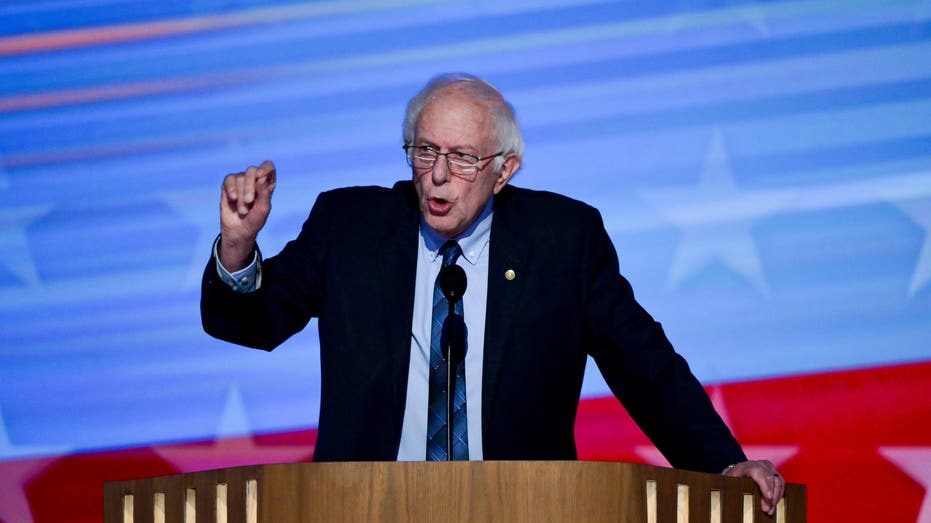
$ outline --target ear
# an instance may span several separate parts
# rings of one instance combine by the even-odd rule
[[[494,189],[494,194],[498,194],[501,189],[506,185],[519,168],[521,164],[520,159],[514,154],[510,154],[505,160],[499,172]]]

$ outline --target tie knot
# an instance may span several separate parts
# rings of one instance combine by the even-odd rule
[[[442,263],[444,267],[453,264],[462,253],[461,248],[457,242],[452,240],[449,240],[442,245],[439,252],[443,257],[443,261]]]

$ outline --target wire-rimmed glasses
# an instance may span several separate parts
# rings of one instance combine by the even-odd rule
[[[440,152],[437,148],[426,145],[420,146],[407,144],[402,147],[406,153],[408,164],[416,170],[423,172],[431,170],[440,156],[445,156],[447,167],[451,174],[472,181],[481,169],[479,165],[485,161],[503,155],[505,151],[500,151],[494,154],[480,157],[466,153],[456,151]]]

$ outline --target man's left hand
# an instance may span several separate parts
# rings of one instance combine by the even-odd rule
[[[745,477],[753,479],[760,489],[761,493],[761,503],[763,511],[772,516],[778,503],[783,497],[785,490],[785,481],[770,461],[763,460],[759,461],[747,461],[738,463],[724,470],[723,475],[735,477]]]

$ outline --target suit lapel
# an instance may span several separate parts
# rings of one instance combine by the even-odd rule
[[[413,315],[419,218],[416,196],[411,183],[398,182],[393,189],[400,204],[395,208],[399,214],[399,220],[392,220],[377,245],[376,254],[384,296],[380,301],[383,308],[379,317],[384,318],[383,343],[389,353],[390,383],[394,384],[392,391],[392,415],[394,435],[399,444],[405,406],[410,359],[411,329]],[[381,340],[372,340],[375,344]]]
[[[487,442],[490,416],[494,405],[500,379],[500,370],[509,342],[511,320],[516,312],[524,287],[524,269],[530,254],[528,245],[519,237],[519,230],[510,214],[507,203],[511,192],[509,187],[505,187],[495,199],[490,241],[489,268],[484,346],[482,413],[482,424],[483,440]]]

